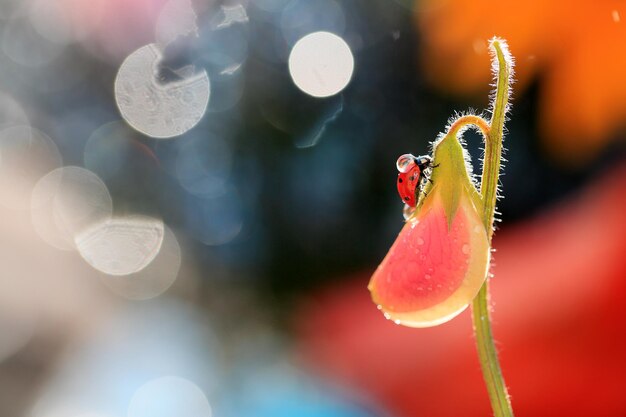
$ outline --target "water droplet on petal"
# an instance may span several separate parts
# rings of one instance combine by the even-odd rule
[[[464,244],[462,247],[462,252],[465,254],[469,254],[470,252],[470,248],[469,244]]]
[[[417,240],[417,244],[419,245],[423,245],[424,244],[424,240],[422,238],[418,238]]]
[[[408,220],[414,213],[416,209],[416,207],[412,207],[407,204],[405,204],[403,210],[403,216],[405,220]],[[414,228],[419,222],[418,223],[417,221],[412,223],[411,227]]]
[[[426,273],[424,278],[427,280],[429,280],[433,277],[431,275],[427,274]]]

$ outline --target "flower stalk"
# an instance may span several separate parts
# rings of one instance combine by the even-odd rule
[[[412,327],[432,327],[451,320],[471,304],[474,330],[479,359],[495,417],[512,417],[513,413],[499,363],[491,327],[489,305],[488,284],[491,244],[500,170],[504,124],[508,107],[513,63],[505,41],[495,38],[489,41],[496,86],[491,109],[491,122],[478,115],[469,114],[456,118],[434,143],[432,158],[425,159],[433,169],[422,191],[415,182],[422,176],[418,162],[424,159],[404,155],[398,160],[404,163],[398,166],[400,173],[397,180],[400,197],[413,209],[395,241],[371,278],[368,286],[373,300],[386,317],[397,324]],[[467,127],[475,127],[481,132],[485,142],[485,153],[480,188],[476,189],[464,144],[460,137]],[[420,196],[416,202],[406,192],[411,185]]]
[[[487,131],[479,125],[485,139],[485,152],[480,191],[483,204],[483,222],[488,232],[488,237],[490,244],[493,233],[493,225],[501,160],[504,126],[509,101],[512,72],[512,60],[509,54],[506,43],[502,40],[495,38],[490,42],[490,48],[494,56],[494,69],[497,79],[495,99],[492,105],[492,118]],[[489,279],[486,279],[478,294],[472,303],[473,323],[478,355],[495,417],[512,417],[513,413],[505,382],[500,366],[492,332],[489,305]]]
[[[490,41],[490,49],[494,57],[494,70],[496,77],[496,88],[495,99],[492,105],[492,117],[490,123],[481,117],[474,115],[466,115],[458,118],[449,127],[448,134],[456,134],[469,126],[475,126],[481,132],[485,142],[485,153],[481,178],[480,195],[483,209],[482,214],[482,220],[488,235],[488,239],[490,246],[493,233],[493,227],[501,162],[501,157],[503,146],[504,124],[509,105],[510,89],[513,62],[504,40],[495,38]],[[497,354],[492,331],[489,304],[489,281],[488,276],[472,303],[472,314],[474,330],[479,360],[495,417],[512,417],[513,413],[509,397]]]

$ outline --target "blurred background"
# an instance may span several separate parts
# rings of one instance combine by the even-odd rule
[[[506,38],[516,59],[514,102],[505,143],[507,147],[492,285],[495,333],[514,409],[519,416],[623,416],[626,412],[626,215],[626,167],[623,148],[626,131],[626,9],[621,2],[413,0],[0,0],[0,416],[75,417],[487,416],[491,411],[474,348],[469,310],[445,325],[423,330],[402,328],[384,319],[370,299],[365,285],[402,226],[402,204],[395,193],[396,159],[402,153],[424,154],[455,111],[487,109],[491,78],[487,42],[494,34]],[[470,132],[466,136],[475,167],[480,167],[481,139]]]

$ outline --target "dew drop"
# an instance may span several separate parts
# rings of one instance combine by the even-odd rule
[[[426,273],[424,277],[426,280],[430,280],[432,277],[431,275],[427,274]]]
[[[397,168],[399,172],[403,173],[408,172],[408,171],[415,162],[415,157],[411,154],[404,154],[399,157],[396,163]]]
[[[462,252],[465,254],[469,254],[470,252],[470,246],[468,244],[464,244],[462,247]]]
[[[421,238],[417,238],[417,243],[418,245],[422,245],[424,244],[424,240]]]
[[[405,204],[403,210],[403,216],[405,220],[409,220],[414,213],[416,209],[416,207],[412,207],[407,204]],[[411,227],[412,229],[416,227],[416,226],[419,222],[417,221],[413,221]]]
[[[397,325],[400,325],[401,323],[401,321],[397,319],[395,321],[394,319],[394,323]]]
[[[476,233],[480,233],[483,229],[480,225],[476,225],[475,227],[474,225],[473,231]]]

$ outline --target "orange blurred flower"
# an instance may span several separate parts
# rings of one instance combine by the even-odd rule
[[[626,70],[626,8],[622,2],[601,0],[596,2],[531,0],[519,2],[513,1],[467,0],[422,0],[417,3],[415,16],[423,41],[422,55],[426,73],[430,80],[443,89],[462,94],[472,94],[483,90],[491,76],[483,64],[487,50],[487,40],[495,34],[506,38],[517,59],[518,91],[523,89],[540,71],[544,77],[541,84],[539,110],[539,124],[547,149],[567,163],[587,162],[601,151],[618,129],[626,125],[626,83],[622,81]]]

